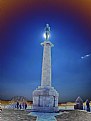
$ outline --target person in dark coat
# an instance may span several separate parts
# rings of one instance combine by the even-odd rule
[[[27,107],[27,103],[25,103],[25,110]]]
[[[86,101],[87,111],[91,112],[90,111],[90,106],[88,98]]]

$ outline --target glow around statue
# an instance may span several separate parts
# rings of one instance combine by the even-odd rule
[[[45,30],[44,36],[47,42],[49,40],[50,34],[50,29],[49,24],[46,24],[46,26],[44,30]]]

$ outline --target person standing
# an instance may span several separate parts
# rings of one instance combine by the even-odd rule
[[[22,108],[21,105],[22,104],[19,105],[20,109]]]
[[[90,103],[88,99],[86,101],[86,105],[87,109],[86,107],[87,111],[91,112],[90,111],[90,104],[88,103]]]
[[[16,103],[16,108],[19,109],[19,102]]]
[[[27,103],[25,103],[25,110],[27,107]]]

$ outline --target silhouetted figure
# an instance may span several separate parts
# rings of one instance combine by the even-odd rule
[[[19,109],[19,102],[16,103],[16,108]]]
[[[20,109],[22,108],[21,104],[19,105]]]
[[[90,107],[89,100],[87,98],[86,103],[87,109],[86,107],[87,111],[91,112],[90,111]]]
[[[27,103],[25,103],[25,110],[27,107]]]

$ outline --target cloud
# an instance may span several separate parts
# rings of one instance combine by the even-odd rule
[[[81,57],[81,59],[84,59],[89,57],[90,55],[91,57],[91,54],[87,54],[87,55]]]

